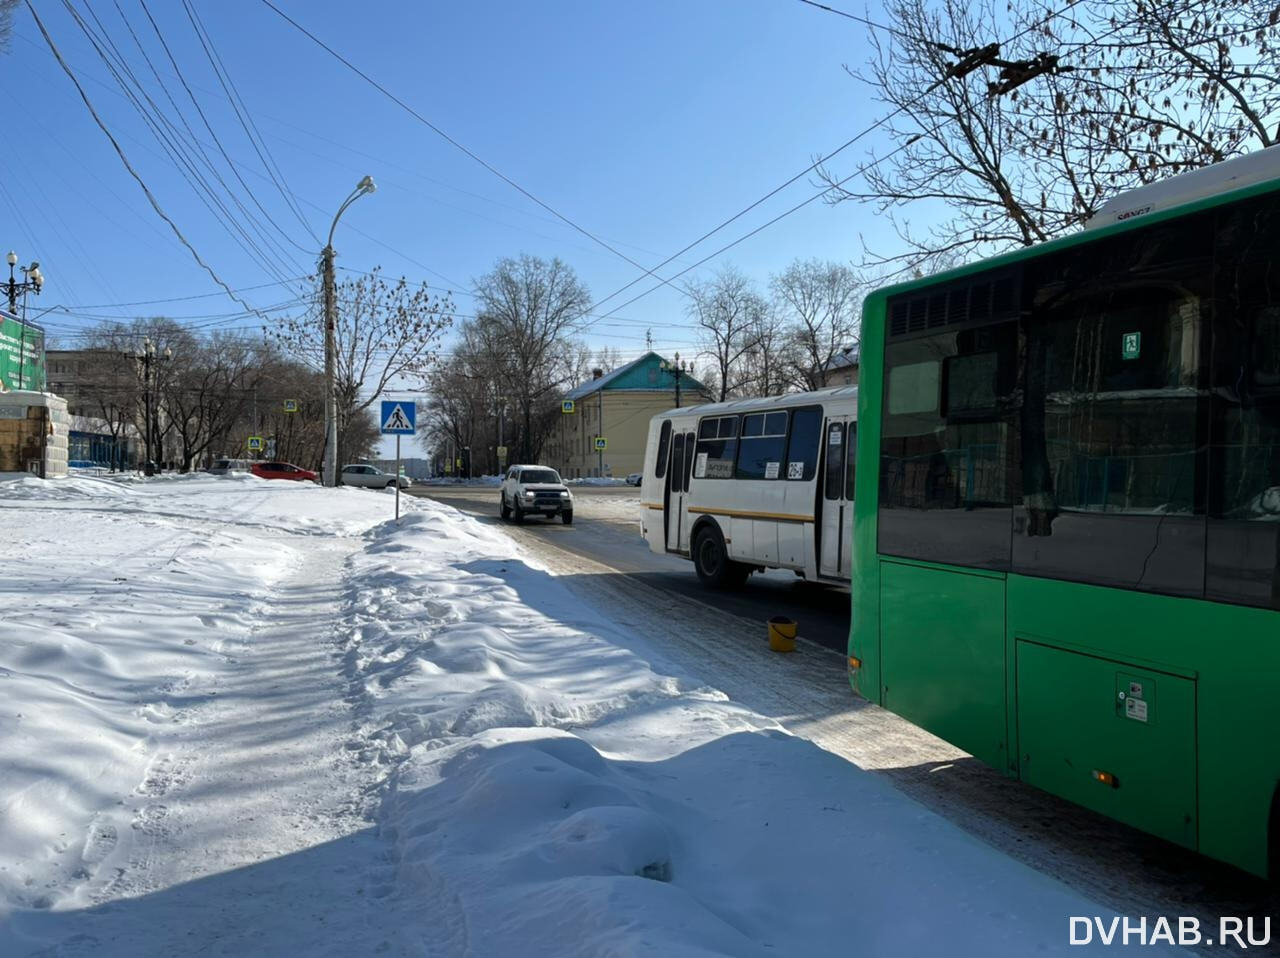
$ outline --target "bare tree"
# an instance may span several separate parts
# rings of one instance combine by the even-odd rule
[[[260,363],[248,372],[249,376],[257,375],[259,384],[254,397],[258,408],[253,421],[244,413],[210,445],[214,453],[243,449],[247,437],[252,434],[274,438],[275,456],[279,459],[319,471],[323,459],[324,435],[324,383],[322,373],[288,358],[269,342],[259,346]],[[291,400],[295,411],[285,412],[285,400]]]
[[[592,368],[599,368],[606,374],[624,365],[620,351],[615,347],[603,347],[596,351],[592,360]]]
[[[710,280],[690,284],[688,312],[702,335],[704,348],[713,360],[718,401],[723,401],[740,390],[750,378],[743,369],[744,359],[757,344],[763,315],[768,312],[767,304],[741,272],[729,266],[723,268]]]
[[[165,409],[181,447],[180,470],[189,471],[210,448],[212,443],[243,415],[261,381],[263,370],[261,360],[252,342],[244,337],[222,334],[201,342],[189,342],[173,361],[174,368],[166,378],[163,393]]]
[[[577,349],[570,338],[591,305],[590,293],[570,266],[555,258],[549,262],[524,254],[517,259],[501,259],[493,270],[476,281],[480,314],[473,324],[477,345],[491,368],[499,395],[510,399],[519,418],[516,444],[522,461],[535,461],[550,430],[558,392],[572,384]]]
[[[1154,179],[1276,142],[1280,120],[1280,86],[1275,52],[1280,10],[1259,0],[1207,7],[1196,0],[1081,0],[1055,13],[1036,1],[891,0],[886,11],[898,30],[888,42],[873,34],[877,54],[865,68],[850,72],[892,111],[885,128],[897,146],[876,158],[861,179],[828,167],[819,172],[831,202],[868,200],[893,221],[907,252],[894,255],[869,249],[868,262],[914,274],[1013,246],[1030,245],[1075,228],[1114,194]],[[924,231],[911,230],[905,211],[920,205],[941,204],[949,213]]]
[[[798,363],[796,345],[781,315],[772,304],[762,300],[763,308],[756,311],[749,337],[753,341],[743,357],[741,389],[753,395],[766,396],[782,394],[794,385],[794,370]]]
[[[13,12],[21,0],[0,0],[0,52],[8,52],[12,34],[12,22]]]
[[[1272,2],[1249,0],[1207,6],[1194,0],[1084,0],[1073,8],[1071,16],[1049,19],[1028,0],[1017,14],[1023,29],[1039,25],[1040,41],[1069,51],[1074,69],[1049,86],[1036,88],[1018,102],[1018,132],[1025,143],[1044,151],[1058,125],[1072,162],[1087,154],[1105,157],[1099,190],[1106,194],[1277,143],[1280,138],[1280,72],[1276,44],[1280,37],[1280,9]]]
[[[423,385],[428,396],[422,442],[429,452],[443,444],[460,451],[470,447],[474,452],[498,445],[496,420],[500,415],[499,381],[503,368],[488,355],[484,342],[472,322],[460,326],[458,341],[449,360],[434,367]],[[493,463],[495,473],[497,468],[495,447]]]
[[[393,283],[383,279],[379,267],[369,273],[361,274],[337,284],[336,373],[338,401],[339,459],[344,461],[355,455],[355,433],[348,435],[349,429],[363,430],[357,419],[377,401],[392,382],[404,378],[422,379],[434,359],[441,335],[453,322],[453,305],[451,299],[434,295],[426,285],[413,286],[403,277]],[[309,315],[284,321],[277,337],[285,351],[320,362],[323,358],[323,326],[313,309]]]
[[[771,285],[778,313],[787,321],[789,337],[794,348],[792,374],[793,383],[803,390],[816,390],[824,385],[826,371],[836,356],[859,343],[861,301],[864,284],[853,269],[841,264],[815,260],[797,260],[781,273],[773,277]]]

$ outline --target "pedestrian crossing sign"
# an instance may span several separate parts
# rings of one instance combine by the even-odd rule
[[[562,400],[562,414],[573,414],[575,411],[575,404],[574,400]]]
[[[596,437],[594,441],[594,448],[598,451],[603,451],[607,449],[608,442],[606,437]]]
[[[296,413],[298,408],[298,404],[296,399],[285,399],[283,402],[283,411],[286,413]]]
[[[393,435],[415,435],[416,405],[413,401],[393,401],[381,402],[381,433]]]
[[[250,451],[257,452],[262,450],[263,446],[263,437],[252,436],[247,438],[247,447]]]

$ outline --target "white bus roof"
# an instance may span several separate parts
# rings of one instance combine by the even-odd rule
[[[1152,183],[1126,192],[1104,203],[1093,217],[1086,222],[1084,229],[1093,229],[1194,202],[1198,200],[1280,178],[1280,147],[1271,147]]]
[[[831,400],[856,400],[859,387],[850,385],[826,388],[819,390],[784,394],[777,396],[732,400],[720,403],[708,403],[671,409],[657,415],[671,417],[685,415],[702,416],[720,414],[750,412],[806,405]]]

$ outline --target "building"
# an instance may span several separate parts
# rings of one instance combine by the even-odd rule
[[[45,366],[50,390],[66,400],[70,423],[68,442],[68,459],[71,466],[108,468],[121,470],[133,467],[141,456],[141,432],[133,418],[138,382],[136,365],[113,350],[83,349],[79,350],[47,350]]]
[[[677,400],[677,378],[671,364],[654,352],[648,352],[639,358],[606,374],[596,369],[593,378],[569,391],[563,398],[566,409],[546,446],[542,460],[558,470],[564,478],[619,477],[642,470],[650,420],[656,415],[679,405],[691,405],[711,400],[705,387],[686,373],[679,373]],[[596,439],[605,439],[604,449],[597,449]]]
[[[857,344],[844,349],[835,355],[823,371],[823,388],[829,387],[857,385],[859,381],[859,372],[860,352]]]

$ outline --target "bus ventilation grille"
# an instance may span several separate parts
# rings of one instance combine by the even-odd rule
[[[1016,317],[1019,311],[1016,275],[1007,275],[977,282],[945,287],[918,294],[906,294],[891,301],[889,309],[889,334],[891,338],[917,334],[944,327],[995,322]]]

